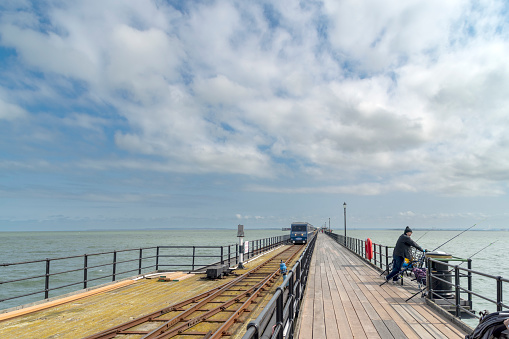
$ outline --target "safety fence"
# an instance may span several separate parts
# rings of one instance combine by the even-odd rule
[[[119,250],[98,253],[11,263],[0,263],[0,309],[18,306],[54,296],[72,292],[131,277],[165,270],[194,272],[204,270],[208,267],[219,263],[231,266],[238,264],[241,249],[245,260],[288,242],[290,235],[284,235],[250,241],[246,251],[240,244],[223,246],[159,246],[142,248]]]
[[[505,284],[507,291],[507,284],[509,280],[500,276],[495,276],[471,269],[471,259],[467,259],[468,264],[467,268],[459,266],[463,263],[452,264],[451,261],[465,261],[465,259],[454,258],[450,259],[426,258],[427,262],[426,267],[432,269],[427,269],[426,286],[430,286],[423,291],[428,298],[449,311],[459,318],[466,316],[474,317],[480,319],[482,310],[491,313],[497,311],[505,311],[509,310],[509,306],[503,302],[503,293]],[[477,305],[478,311],[473,310],[474,305]],[[474,288],[474,282],[476,282],[479,288]],[[466,295],[466,300],[461,296]]]
[[[392,262],[392,254],[394,247],[392,246],[387,246],[380,244],[372,243],[370,256],[366,250],[366,241],[359,239],[346,236],[326,231],[325,233],[333,239],[338,243],[344,246],[354,253],[361,257],[368,262],[373,266],[382,271],[386,271],[390,266]]]
[[[420,289],[414,296],[420,294],[458,318],[467,317],[480,319],[482,310],[488,313],[509,310],[509,306],[503,303],[504,284],[506,291],[509,280],[500,276],[495,276],[472,269],[472,259],[465,259],[453,256],[449,256],[445,258],[437,258],[427,257],[425,265],[426,269],[426,279],[419,284]],[[371,248],[371,259],[367,252],[366,241],[329,232],[324,232],[330,237],[357,255],[383,273],[387,273],[392,270],[392,254],[394,247],[372,243]],[[401,278],[416,279],[411,275],[403,274]],[[466,262],[466,267],[460,266]],[[478,308],[476,312],[473,307]]]
[[[286,338],[291,339],[294,337],[295,323],[300,311],[300,307],[303,295],[307,282],[309,268],[317,236],[313,236],[312,240],[308,244],[297,262],[289,272],[286,278],[278,288],[269,302],[258,317],[247,325],[247,330],[242,339],[251,339],[268,338],[281,339]]]

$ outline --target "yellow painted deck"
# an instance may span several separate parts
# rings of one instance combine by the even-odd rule
[[[227,282],[237,277],[232,276],[217,280],[204,279],[205,274],[198,274],[181,281],[159,282],[155,279],[128,280],[103,287],[102,290],[97,289],[55,300],[49,303],[37,305],[31,310],[25,308],[12,312],[0,314],[0,338],[19,339],[49,338],[70,339],[76,339],[88,336],[158,310],[204,292]],[[280,252],[283,246],[247,264],[245,270],[237,270],[236,273],[242,274],[259,264],[268,257]],[[260,308],[253,312],[246,312],[244,321],[249,321],[260,312]],[[271,300],[269,295],[266,301]]]
[[[416,287],[407,286],[410,279],[405,280],[405,286],[389,284],[378,286],[384,281],[379,272],[324,234],[319,234],[310,268],[310,273],[302,307],[297,334],[299,339],[352,338],[463,338],[467,333],[439,314],[422,300],[419,294],[408,302],[404,301],[417,291]]]

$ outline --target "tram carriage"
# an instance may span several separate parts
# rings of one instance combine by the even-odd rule
[[[290,242],[297,244],[304,244],[308,242],[312,239],[316,232],[316,228],[310,224],[306,222],[295,222],[291,224],[290,237]]]

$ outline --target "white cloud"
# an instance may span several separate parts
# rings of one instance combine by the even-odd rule
[[[208,3],[187,3],[186,11],[182,13],[163,3],[130,1],[118,2],[83,1],[45,9],[48,24],[37,23],[36,16],[27,11],[9,12],[0,21],[1,44],[15,50],[22,68],[42,74],[41,78],[26,80],[35,88],[34,96],[55,102],[73,100],[58,92],[63,88],[72,92],[74,81],[84,85],[77,95],[81,105],[100,104],[110,106],[126,121],[126,125],[114,127],[114,143],[120,150],[129,152],[132,158],[116,162],[129,168],[137,167],[137,155],[154,157],[138,166],[171,172],[240,174],[252,177],[275,177],[314,178],[315,184],[295,182],[289,188],[261,184],[252,189],[267,192],[317,192],[375,195],[397,190],[405,192],[421,191],[465,195],[499,195],[505,193],[509,163],[508,139],[509,67],[504,60],[509,51],[506,23],[500,16],[499,2],[481,2],[479,12],[463,1],[433,1],[412,3],[386,2],[324,1],[323,7],[313,4],[298,6],[289,0],[263,7],[260,3],[233,4],[227,0]],[[68,108],[63,124],[97,130],[108,125],[105,113],[80,113]],[[18,102],[0,102],[0,119],[27,116],[19,98],[30,96],[30,89],[11,90]],[[340,183],[338,177],[349,179]]]
[[[19,106],[5,101],[0,98],[0,120],[13,120],[17,119],[26,118],[30,115],[28,113],[26,110]]]

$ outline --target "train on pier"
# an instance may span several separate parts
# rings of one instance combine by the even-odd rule
[[[315,234],[316,234],[317,230],[314,226],[306,222],[295,222],[291,224],[290,235],[290,242],[294,244],[304,244],[310,241]]]

